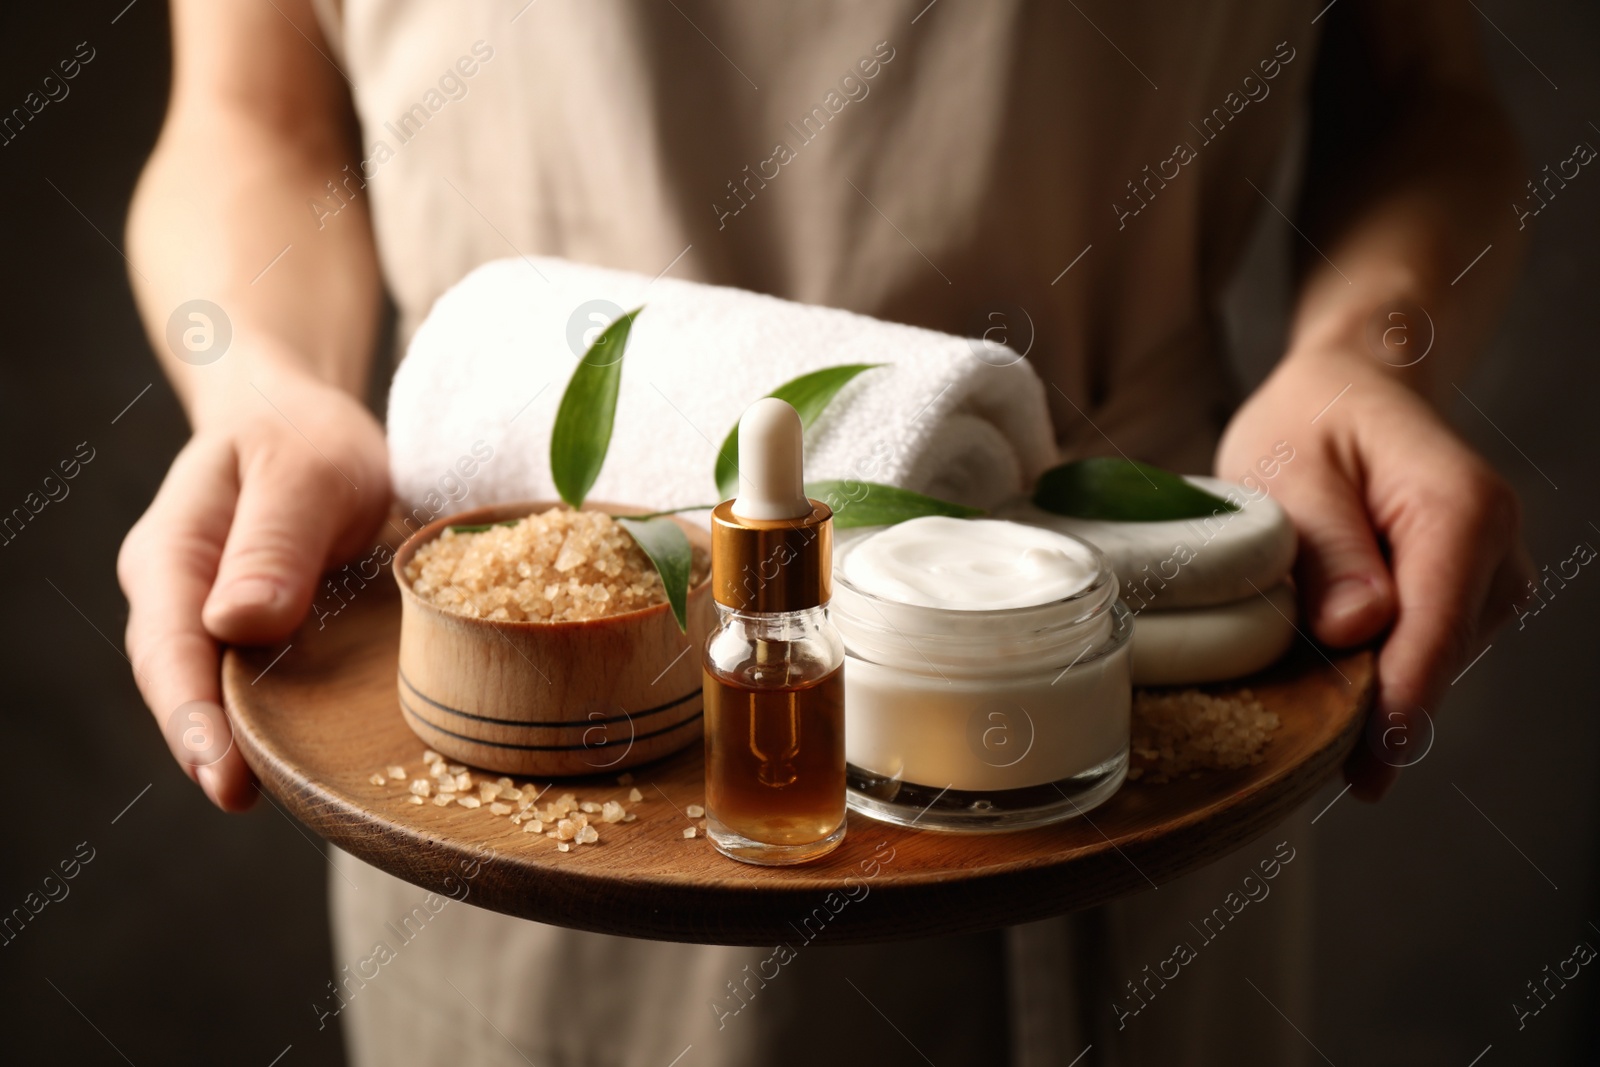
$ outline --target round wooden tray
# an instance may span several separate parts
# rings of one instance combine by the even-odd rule
[[[820,861],[792,868],[755,868],[720,856],[702,835],[684,839],[687,806],[704,802],[700,745],[632,772],[645,801],[629,805],[637,821],[601,826],[602,841],[561,853],[553,841],[480,809],[409,804],[406,782],[372,785],[370,776],[395,763],[420,777],[424,745],[402,721],[396,690],[399,597],[391,582],[370,583],[339,614],[301,628],[287,649],[231,649],[224,660],[223,687],[238,745],[264,787],[314,832],[369,863],[426,889],[444,892],[460,877],[462,861],[483,863],[472,883],[473,903],[515,916],[580,929],[651,939],[762,946],[793,937],[800,924],[832,943],[885,941],[1006,926],[1073,911],[1151,888],[1214,860],[1268,831],[1334,775],[1359,736],[1374,687],[1371,652],[1335,656],[1332,663],[1304,643],[1275,669],[1244,682],[1282,722],[1261,765],[1153,786],[1132,782],[1086,817],[1034,831],[974,835],[900,829],[851,812],[844,844]],[[570,790],[583,799],[625,801],[629,788],[610,776],[558,781],[545,801]]]

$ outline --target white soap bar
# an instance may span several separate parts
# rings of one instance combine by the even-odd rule
[[[1242,504],[1241,510],[1198,519],[1145,522],[1091,520],[1054,515],[1024,501],[1001,509],[996,516],[1041,526],[1089,541],[1106,555],[1121,584],[1121,596],[1130,609],[1140,614],[1228,603],[1255,596],[1286,578],[1295,559],[1296,532],[1283,508],[1267,495],[1252,500],[1238,484],[1201,476],[1185,476],[1188,481],[1208,491]]]
[[[1243,677],[1272,665],[1289,649],[1295,637],[1296,599],[1292,585],[1283,582],[1230,604],[1165,612],[1146,611],[1136,616],[1132,646],[1132,679],[1135,686],[1204,684]]]

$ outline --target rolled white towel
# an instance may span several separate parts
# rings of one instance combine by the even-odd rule
[[[881,482],[984,508],[1025,493],[1056,457],[1043,386],[1026,362],[992,348],[982,359],[968,339],[734,289],[541,259],[505,259],[480,266],[439,299],[414,336],[391,387],[387,424],[396,496],[420,518],[515,499],[556,499],[548,462],[550,431],[561,395],[588,339],[616,313],[645,305],[628,342],[611,451],[591,497],[658,509],[716,502],[715,451],[746,405],[793,377],[821,368],[850,363],[888,363],[853,380],[806,435],[807,478],[853,478]]]

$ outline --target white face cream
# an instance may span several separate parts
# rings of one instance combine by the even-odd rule
[[[902,522],[862,541],[845,559],[842,571],[858,591],[906,605],[963,610],[991,610],[1029,606],[1065,599],[1092,584],[1101,565],[1092,548],[1051,531],[1006,521],[929,516]]]
[[[1086,811],[1116,791],[1126,773],[1131,699],[1128,646],[1132,620],[1117,598],[1117,582],[1097,549],[1061,533],[1004,521],[927,517],[903,523],[846,543],[837,556],[832,616],[846,642],[846,754],[852,806],[889,821],[943,829],[1011,829],[1048,823]]]

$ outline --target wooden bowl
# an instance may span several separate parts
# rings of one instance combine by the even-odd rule
[[[391,566],[401,595],[398,690],[400,708],[408,725],[427,745],[458,762],[510,774],[558,776],[612,772],[654,760],[699,741],[702,735],[702,649],[713,613],[709,577],[690,590],[687,603],[688,634],[680,631],[667,604],[592,620],[561,622],[493,621],[459,615],[419,599],[405,577],[405,568],[418,549],[449,526],[494,523],[541,512],[556,504],[533,502],[490,506],[439,519],[419,530],[400,547]],[[696,525],[674,517],[694,545],[709,553],[709,535]],[[648,510],[590,502],[585,509],[625,515]]]

